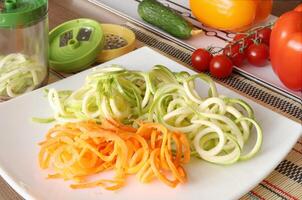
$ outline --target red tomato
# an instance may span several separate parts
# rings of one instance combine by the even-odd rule
[[[247,59],[250,64],[257,66],[261,66],[265,65],[266,62],[269,56],[269,49],[267,45],[262,43],[260,44],[253,44],[248,48],[247,53]]]
[[[225,78],[229,76],[232,72],[233,68],[233,64],[231,60],[225,55],[216,55],[218,56],[214,56],[210,63],[210,72],[214,77],[221,78]]]
[[[302,4],[299,4],[294,10],[294,11],[301,12],[302,12]]]
[[[270,41],[271,31],[271,29],[267,27],[262,29],[258,31],[257,32],[258,39],[259,38],[261,39],[261,43],[263,43],[269,45]]]
[[[243,40],[246,47],[247,46],[248,46],[254,43],[253,40],[255,37],[255,35],[254,34],[249,36],[247,36],[249,35],[244,33],[240,33],[236,35],[233,39],[233,41],[237,41],[245,37],[247,37]]]
[[[256,35],[252,35],[248,36],[249,35],[242,33],[237,34],[234,38],[233,41],[237,41],[245,37],[247,38],[245,39],[241,42],[240,43],[241,46],[244,50],[245,53],[246,51],[250,45],[251,45],[255,42],[253,40],[255,36]]]
[[[293,90],[302,90],[302,26],[302,3],[293,11],[291,11],[284,14],[277,20],[272,30],[270,42],[270,56],[272,64],[273,69],[285,86]]]
[[[238,34],[237,33],[233,39],[233,41],[237,41],[247,36],[247,34],[241,33]]]
[[[235,66],[239,67],[242,66],[243,63],[245,59],[245,56],[244,51],[243,53],[239,44],[230,45],[232,44],[230,44],[226,46],[223,51],[223,54],[229,57]]]
[[[213,57],[211,53],[208,51],[204,49],[197,49],[197,50],[193,52],[191,60],[192,64],[193,67],[199,71],[207,71],[209,69],[209,65],[212,58]]]

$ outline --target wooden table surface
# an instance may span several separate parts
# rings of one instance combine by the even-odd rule
[[[122,18],[100,8],[90,3],[86,0],[49,0],[49,26],[50,30],[56,26],[66,21],[77,18],[81,17],[90,18],[97,20],[104,23],[114,23],[121,24],[126,22],[126,20]],[[302,1],[294,0],[275,0],[272,14],[279,16],[283,13],[297,6]],[[12,195],[7,194],[14,192],[7,186],[2,186],[8,188],[0,188],[0,200],[7,200],[12,199]]]

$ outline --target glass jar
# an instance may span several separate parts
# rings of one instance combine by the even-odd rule
[[[48,0],[0,0],[0,101],[7,100],[33,90],[43,85],[47,81],[48,75]]]

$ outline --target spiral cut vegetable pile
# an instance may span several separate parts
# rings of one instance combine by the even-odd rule
[[[45,74],[45,70],[36,62],[30,59],[22,54],[18,53],[16,54],[10,54],[6,56],[0,58],[0,96],[12,98],[24,93],[30,91],[34,89],[43,81]]]
[[[191,75],[186,72],[171,72],[168,68],[158,65],[152,68],[150,72],[130,71],[117,66],[106,68],[96,69],[87,79],[83,87],[75,91],[57,91],[53,89],[48,90],[48,98],[51,106],[54,111],[54,120],[61,122],[73,122],[82,120],[93,119],[97,121],[101,121],[105,118],[114,118],[120,120],[121,122],[135,126],[135,120],[140,119],[138,120],[161,123],[170,130],[186,133],[191,145],[192,155],[196,156],[213,163],[222,164],[231,164],[241,160],[245,160],[250,158],[258,152],[262,143],[262,131],[260,127],[254,119],[254,114],[252,108],[242,100],[227,97],[219,95],[213,81],[206,74],[201,74]],[[199,79],[209,86],[208,96],[200,96],[195,86],[196,79]],[[250,148],[245,148],[254,129],[257,136],[254,146]]]
[[[157,178],[166,184],[171,187],[175,187],[180,183],[186,182],[186,174],[182,164],[190,162],[190,147],[187,139],[185,135],[181,133],[168,131],[164,126],[154,123],[141,123],[138,129],[121,124],[113,119],[102,121],[102,125],[92,121],[85,121],[73,123],[67,123],[63,125],[57,125],[47,133],[46,140],[40,143],[41,149],[39,155],[39,162],[42,169],[52,169],[56,172],[48,177],[51,178],[61,178],[67,180],[73,180],[78,182],[70,186],[75,189],[101,186],[108,190],[117,190],[125,185],[127,175],[136,174],[137,178],[143,183],[147,183]],[[89,180],[90,176],[104,172],[110,170],[115,170],[115,176],[111,179],[102,179],[94,181]]]

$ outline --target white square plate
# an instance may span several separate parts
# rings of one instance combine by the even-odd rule
[[[157,181],[147,184],[141,184],[133,177],[128,177],[126,186],[117,192],[106,191],[101,188],[78,190],[73,190],[68,187],[70,183],[59,180],[46,180],[47,171],[40,171],[37,160],[39,148],[37,143],[43,140],[46,132],[54,124],[39,124],[31,122],[31,117],[47,117],[52,115],[47,99],[43,95],[43,88],[24,95],[18,98],[0,104],[0,175],[19,193],[26,199],[61,200],[95,200],[103,199],[120,200],[124,199],[139,200],[169,199],[178,200],[184,199],[197,200],[203,199],[212,200],[220,200],[237,199],[249,191],[268,175],[284,158],[301,135],[301,125],[282,116],[256,103],[237,94],[221,85],[217,85],[219,93],[229,96],[244,99],[254,108],[257,120],[262,126],[264,133],[264,142],[261,150],[257,156],[247,162],[240,162],[231,166],[218,166],[194,159],[189,165],[185,166],[188,173],[188,183],[179,186],[174,190]],[[149,48],[144,47],[100,66],[101,67],[111,64],[120,64],[130,69],[149,70],[156,64],[162,64],[174,71],[187,71],[193,74],[194,72],[167,58]],[[88,70],[47,86],[48,88],[67,89],[76,89],[82,85],[85,78],[92,70]],[[199,84],[200,89],[206,88],[206,86]]]

